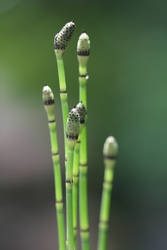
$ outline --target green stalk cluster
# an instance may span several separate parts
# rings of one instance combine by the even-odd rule
[[[82,247],[83,250],[89,250],[90,248],[90,242],[89,237],[90,239],[89,231],[88,210],[88,204],[87,183],[87,168],[88,170],[87,161],[87,122],[85,122],[82,130],[80,136],[81,141],[80,146],[80,157],[79,178],[79,198],[80,220],[80,232]],[[88,78],[87,69],[87,65],[90,52],[90,41],[88,36],[86,33],[82,33],[79,38],[77,46],[77,54],[79,65],[79,95],[80,100],[84,105],[86,109],[87,107],[87,82]]]
[[[59,249],[61,250],[65,250],[65,244],[64,223],[63,203],[62,190],[62,179],[61,174],[60,163],[58,147],[56,129],[55,113],[54,96],[52,90],[51,90],[48,85],[44,86],[42,93],[43,95],[43,101],[46,112],[47,113],[49,130],[50,134],[51,147],[53,166],[54,173],[55,193],[55,199],[56,203],[55,203],[57,214],[58,231],[59,239]]]
[[[59,80],[60,94],[63,121],[65,153],[65,158],[66,162],[65,167],[66,208],[66,236],[65,238],[64,220],[63,205],[62,184],[59,154],[56,130],[55,111],[55,103],[53,93],[49,86],[45,85],[42,92],[43,94],[43,102],[47,114],[50,137],[52,157],[54,173],[55,197],[55,202],[57,217],[58,234],[59,246],[59,250],[77,250],[77,244],[78,206],[79,204],[79,218],[81,245],[82,250],[90,250],[90,235],[89,230],[88,207],[87,176],[88,167],[87,158],[87,83],[88,79],[87,66],[90,53],[90,42],[89,37],[85,32],[80,35],[77,45],[77,55],[79,66],[79,103],[69,112],[67,91],[63,55],[72,36],[75,29],[75,25],[73,21],[66,24],[54,37],[54,50],[56,56]],[[99,224],[98,242],[98,246],[97,250],[106,250],[107,244],[107,232],[108,228],[112,186],[114,175],[114,169],[118,148],[117,142],[114,137],[110,136],[106,140],[103,151],[105,168],[101,204]]]
[[[111,196],[112,187],[114,175],[114,168],[117,156],[118,150],[118,145],[114,137],[110,136],[106,140],[104,144],[103,155],[104,153],[104,162],[105,166],[104,177],[103,187],[101,205],[100,213],[99,226],[98,245],[98,250],[106,250],[107,246],[107,234],[109,221],[109,217]]]

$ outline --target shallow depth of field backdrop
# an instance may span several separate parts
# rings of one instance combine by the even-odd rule
[[[70,107],[76,104],[78,96],[78,64],[76,56],[76,46],[78,37],[84,28],[89,35],[91,42],[91,53],[88,68],[90,78],[88,84],[88,110],[89,120],[88,124],[89,174],[89,205],[92,249],[94,249],[97,238],[97,224],[103,175],[103,161],[102,154],[103,142],[108,135],[115,135],[120,145],[120,149],[113,191],[109,238],[110,249],[117,250],[141,250],[166,249],[167,241],[167,218],[166,214],[167,204],[167,162],[166,157],[167,139],[167,77],[166,73],[167,55],[167,32],[166,5],[165,1],[146,0],[136,1],[87,1],[15,0],[0,0],[0,151],[0,250],[31,250],[35,249],[46,250],[57,249],[56,214],[54,204],[52,164],[50,157],[49,136],[46,115],[42,105],[41,94],[42,85],[46,82],[53,88],[56,100],[57,119],[59,131],[59,142],[62,136],[57,68],[53,47],[53,37],[65,23],[74,19],[76,26],[76,30],[64,56]]]

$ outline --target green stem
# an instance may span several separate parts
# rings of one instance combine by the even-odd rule
[[[78,188],[79,170],[79,160],[80,144],[80,140],[78,137],[78,139],[75,146],[74,153],[73,170],[73,226],[74,242],[74,246],[75,250],[77,250],[77,217],[78,199]]]
[[[62,190],[62,181],[60,165],[60,161],[59,157],[57,140],[56,129],[56,124],[54,115],[48,115],[48,121],[52,121],[48,123],[49,127],[51,144],[52,157],[53,163],[54,174],[55,192],[55,200],[56,200],[55,204],[57,215],[58,232],[59,244],[59,249],[61,250],[65,250],[65,242],[64,223],[63,203]]]
[[[56,57],[57,61],[58,73],[59,79],[60,95],[62,110],[63,120],[64,134],[65,152],[65,158],[67,159],[67,146],[66,129],[66,125],[68,114],[69,109],[68,106],[68,99],[66,87],[65,71],[64,68],[63,55],[60,54],[55,50]]]
[[[98,244],[98,250],[106,250],[107,246],[107,235],[109,219],[110,205],[111,198],[112,184],[114,176],[114,170],[115,160],[109,160],[105,161],[105,167],[104,178],[102,196],[100,214],[99,225]]]
[[[66,212],[67,230],[67,249],[70,250],[74,250],[74,245],[73,228],[73,210],[72,197],[72,193],[73,183],[72,185],[73,179],[73,161],[74,151],[75,141],[74,141],[70,139],[68,141],[68,153],[66,171]]]
[[[90,239],[89,231],[88,210],[88,204],[87,183],[87,167],[88,169],[87,162],[87,123],[86,121],[81,132],[80,156],[79,180],[79,194],[80,222],[81,239],[82,249],[85,250],[89,250],[90,248],[90,242],[89,237]],[[80,102],[81,100],[84,105],[86,109],[87,107],[87,78],[88,80],[87,73],[87,68],[88,67],[79,65],[79,71],[80,77],[79,75],[80,97]]]

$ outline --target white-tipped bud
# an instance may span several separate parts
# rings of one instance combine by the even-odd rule
[[[81,65],[85,66],[87,63],[89,57],[90,51],[90,42],[89,37],[85,32],[81,34],[78,41],[77,46],[77,50],[78,60]]]
[[[80,118],[78,112],[76,108],[73,108],[69,113],[67,121],[66,134],[68,139],[75,140],[77,140],[78,139],[79,131]]]
[[[60,30],[60,32],[55,35],[54,42],[54,46],[55,50],[65,50],[65,48],[66,48],[69,41],[70,40],[75,29],[75,25],[73,21],[68,23]]]
[[[42,94],[44,105],[50,105],[54,103],[54,97],[53,93],[51,89],[48,85],[46,85],[43,87]]]
[[[51,89],[48,85],[46,85],[43,87],[42,94],[43,101],[45,108],[46,112],[49,114],[55,113],[54,112],[54,97],[53,93]]]
[[[106,140],[104,144],[103,152],[104,156],[104,158],[109,159],[115,159],[117,157],[118,151],[118,145],[116,140],[113,136],[109,136]]]

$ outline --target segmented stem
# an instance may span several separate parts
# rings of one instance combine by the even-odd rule
[[[64,135],[65,153],[65,157],[67,160],[67,146],[66,129],[66,124],[69,110],[68,105],[68,99],[66,87],[65,71],[64,68],[63,56],[61,54],[60,55],[56,49],[55,52],[57,61],[58,73],[59,79],[60,95],[62,110],[63,119]]]
[[[114,175],[114,170],[115,160],[113,159],[107,159],[109,160],[105,161],[105,167],[104,178],[102,196],[100,214],[99,225],[98,244],[98,250],[106,250],[107,246],[107,235],[109,219],[110,206],[111,196],[112,186]]]
[[[74,250],[74,245],[73,228],[73,210],[72,197],[73,179],[73,162],[74,150],[74,146],[75,144],[73,140],[69,139],[68,142],[68,154],[66,170],[66,214],[67,232],[67,249],[70,250]]]
[[[62,181],[60,165],[60,161],[59,156],[57,139],[56,130],[56,125],[55,118],[54,114],[51,114],[47,113],[48,117],[48,123],[50,135],[51,144],[51,148],[53,165],[54,174],[55,194],[55,200],[56,200],[55,204],[57,216],[58,233],[59,243],[59,249],[61,250],[65,250],[65,241],[64,222],[63,204],[62,189]],[[46,105],[51,105],[49,104],[48,104]]]
[[[73,226],[74,242],[74,246],[75,250],[77,249],[77,222],[78,216],[77,212],[78,204],[78,189],[79,171],[79,160],[80,144],[80,140],[78,137],[78,139],[75,146],[74,153],[73,170]]]
[[[79,198],[80,218],[80,230],[82,249],[85,250],[89,250],[90,248],[89,235],[89,231],[88,210],[88,204],[87,183],[87,134],[87,123],[85,120],[85,123],[81,132],[80,136],[81,140],[80,147],[80,157],[79,178]],[[87,69],[86,65],[84,66],[79,65],[79,72],[80,100],[84,105],[86,109],[87,107],[87,78],[88,80],[87,73]]]

